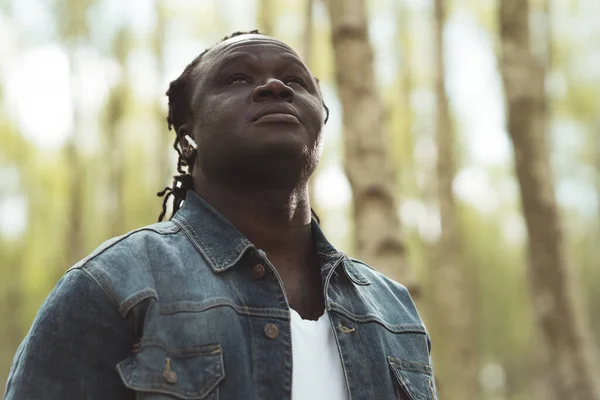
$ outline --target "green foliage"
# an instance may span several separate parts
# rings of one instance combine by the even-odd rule
[[[19,236],[0,236],[0,381],[4,382],[16,347],[27,331],[39,307],[63,272],[69,267],[67,230],[72,213],[70,177],[75,168],[82,168],[82,254],[88,254],[112,236],[155,222],[161,207],[161,199],[154,195],[174,173],[175,157],[170,145],[174,134],[166,130],[164,110],[157,106],[166,87],[156,87],[149,96],[147,75],[155,76],[154,84],[164,86],[196,55],[232,31],[256,28],[256,19],[233,17],[222,1],[184,2],[156,1],[158,22],[154,27],[140,27],[126,19],[101,27],[89,10],[101,11],[104,0],[52,0],[52,20],[59,37],[48,39],[68,55],[80,46],[102,55],[101,45],[91,41],[89,32],[93,28],[114,39],[110,54],[103,59],[121,79],[107,79],[100,111],[80,115],[81,137],[97,145],[82,146],[76,165],[70,164],[63,147],[49,148],[37,146],[6,103],[0,103],[0,219],[4,201],[15,196],[24,199],[27,217],[25,231]],[[477,347],[481,366],[496,364],[502,367],[506,377],[505,397],[486,396],[481,399],[532,399],[532,367],[535,361],[533,350],[535,325],[530,304],[524,239],[511,237],[508,221],[521,218],[517,200],[506,201],[506,181],[516,186],[510,159],[500,166],[477,166],[466,154],[470,138],[457,123],[457,169],[481,167],[501,197],[495,210],[484,212],[459,196],[460,226],[476,313]],[[417,178],[434,175],[435,167],[415,149],[430,132],[431,111],[414,105],[414,98],[432,92],[432,66],[422,60],[428,44],[428,8],[418,8],[403,0],[400,9],[382,1],[370,2],[371,19],[391,14],[406,25],[397,28],[387,47],[396,62],[392,83],[380,88],[386,107],[385,121],[390,140],[389,150],[398,172],[397,190],[403,202],[410,199],[427,206],[428,214],[436,202],[433,177],[424,181]],[[573,36],[554,35],[553,76],[565,82],[566,90],[551,91],[556,135],[572,135],[556,122],[567,122],[584,128],[572,147],[556,146],[552,149],[557,161],[557,182],[574,179],[600,198],[600,137],[598,77],[578,73],[578,61],[589,62],[600,49],[592,41],[584,43]],[[584,210],[563,209],[571,264],[579,279],[596,341],[600,349],[600,268],[600,205]],[[333,59],[329,24],[316,4],[310,69],[320,78],[322,87],[329,89],[333,81]],[[408,263],[423,286],[423,314],[427,322],[427,269],[433,258],[433,244],[416,226],[404,223]],[[271,10],[273,34],[300,50],[305,0],[293,0]],[[332,242],[352,255],[352,208],[342,206],[335,210],[323,208],[322,220]],[[494,2],[465,2],[480,25],[492,33],[496,28]],[[340,135],[327,138],[322,167],[339,166],[343,151]],[[25,38],[28,32],[14,20],[9,26]],[[15,49],[14,59],[35,49],[25,46]],[[17,183],[8,185],[8,170],[17,171]],[[0,3],[2,10],[14,9],[14,0]],[[589,0],[570,12],[580,16]],[[339,105],[337,98],[326,98],[332,109]],[[189,52],[189,43],[199,46],[196,52]],[[84,101],[77,106],[88,112]],[[156,66],[146,61],[154,56]],[[120,223],[116,229],[113,222],[116,217]],[[7,92],[0,86],[0,96]]]

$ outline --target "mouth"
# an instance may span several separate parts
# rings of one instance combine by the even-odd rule
[[[299,123],[299,121],[297,117],[293,115],[289,114],[281,113],[274,113],[270,114],[265,114],[264,116],[260,117],[253,122],[273,122],[294,123]]]
[[[267,106],[258,111],[252,118],[252,122],[262,122],[289,123],[301,123],[298,115],[294,108],[290,106],[278,105],[274,105],[270,106]]]

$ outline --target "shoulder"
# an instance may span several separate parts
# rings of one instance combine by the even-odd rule
[[[41,306],[29,331],[16,352],[6,385],[5,399],[42,399],[107,398],[125,398],[125,389],[115,371],[114,366],[130,353],[130,339],[126,325],[100,287],[83,270],[75,269],[68,272],[63,276]]]
[[[408,294],[408,290],[406,286],[394,280],[389,278],[383,274],[379,272],[365,262],[355,258],[349,257],[350,261],[355,268],[372,284],[389,288],[395,291]]]
[[[109,239],[103,243],[89,255],[77,263],[71,268],[85,268],[88,264],[112,260],[119,260],[122,256],[129,257],[136,256],[140,253],[161,245],[167,237],[176,234],[180,231],[180,227],[172,221],[167,221],[146,226],[129,232],[123,235]]]
[[[185,236],[180,234],[180,227],[172,221],[167,221],[143,227],[111,239],[102,244],[88,256],[73,266],[70,270],[81,270],[87,273],[105,293],[119,310],[122,315],[126,315],[130,308],[144,299],[151,297],[157,298],[155,287],[154,277],[157,268],[166,268],[182,251],[188,242]]]
[[[420,317],[418,313],[413,299],[406,286],[390,278],[379,272],[365,262],[357,259],[349,257],[349,261],[359,274],[363,277],[366,284],[364,288],[382,304],[399,304],[403,308],[405,312],[413,318],[415,322],[421,323]]]

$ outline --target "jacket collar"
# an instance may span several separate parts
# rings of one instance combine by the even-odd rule
[[[191,189],[187,194],[183,206],[172,218],[173,222],[180,226],[196,248],[204,257],[214,272],[219,273],[234,267],[247,251],[254,252],[258,249],[218,211]],[[326,238],[318,224],[313,218],[311,225],[316,247],[321,263],[322,269],[330,268],[335,265],[342,264],[348,278],[355,283],[361,285],[369,285],[368,281],[352,261],[344,254],[336,249]]]
[[[172,219],[175,223],[179,225],[208,263],[215,272],[223,272],[234,266],[242,257],[245,252],[251,250],[256,250],[255,246],[243,235],[218,211],[193,191],[188,190],[183,206],[177,212]]]

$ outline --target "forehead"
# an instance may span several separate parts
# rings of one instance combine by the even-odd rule
[[[243,34],[223,41],[208,50],[203,57],[198,67],[204,70],[221,67],[223,63],[231,61],[232,56],[243,54],[254,55],[268,53],[275,53],[285,57],[286,59],[295,60],[300,63],[304,64],[298,54],[289,46],[283,42],[273,38],[264,35],[254,34]]]

